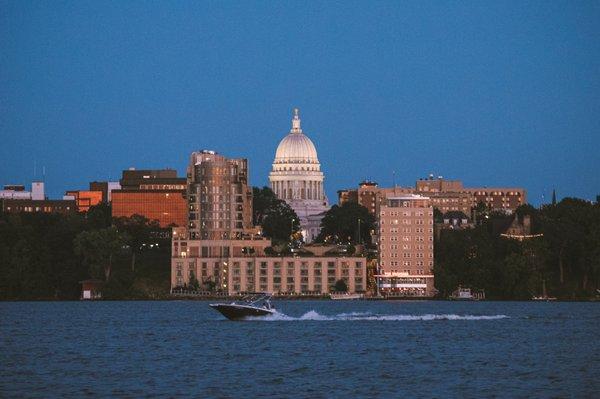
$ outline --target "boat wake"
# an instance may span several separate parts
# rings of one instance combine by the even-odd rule
[[[370,312],[360,312],[342,313],[334,315],[324,315],[312,310],[299,317],[294,317],[278,312],[272,315],[263,317],[249,317],[245,320],[260,321],[352,321],[422,321],[445,320],[495,320],[509,318],[505,315],[469,315],[447,314],[400,315],[392,315],[374,314]]]

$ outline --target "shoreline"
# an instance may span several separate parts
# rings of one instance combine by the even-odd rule
[[[459,303],[472,302],[470,303],[485,302],[520,302],[545,303],[600,302],[600,298],[560,299],[549,301],[540,301],[516,299],[496,299],[474,300],[453,300],[445,298],[397,297],[367,297],[359,299],[334,300],[328,297],[322,296],[274,296],[272,300],[297,301],[332,301],[337,302],[386,301],[409,301],[413,302],[420,301],[451,302]],[[34,299],[2,299],[0,302],[80,302],[84,303],[89,302],[159,302],[182,301],[230,301],[239,300],[242,296],[189,296],[179,295],[177,296],[168,296],[157,298],[132,298],[110,299],[97,299],[93,300],[71,299],[42,298]]]

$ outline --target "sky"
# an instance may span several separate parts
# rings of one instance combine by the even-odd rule
[[[254,2],[210,1],[0,1],[0,184],[28,184],[44,174],[47,195],[59,199],[67,189],[87,189],[91,180],[118,180],[123,169],[175,168],[183,176],[191,151],[210,148],[228,157],[249,158],[251,185],[265,185],[278,143],[289,131],[293,107],[300,108],[303,131],[314,141],[325,176],[325,187],[331,203],[337,202],[336,190],[355,187],[364,179],[376,180],[381,186],[410,186],[429,173],[463,181],[467,187],[513,186],[526,188],[529,202],[537,205],[555,189],[559,198],[570,196],[593,200],[600,192],[600,2],[570,1],[401,1]]]

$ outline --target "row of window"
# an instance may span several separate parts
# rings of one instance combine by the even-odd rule
[[[399,212],[401,211],[390,211],[389,214],[391,216],[403,216],[407,217],[412,216],[421,217],[426,215],[427,214],[429,216],[433,216],[433,212],[415,211],[416,212],[405,211]],[[386,213],[386,212],[381,210],[380,215],[385,217]]]
[[[400,257],[398,252],[392,252],[388,254],[382,254],[382,256],[388,255],[386,256],[392,258],[396,258]],[[403,258],[411,258],[413,254],[405,252],[401,254]],[[425,258],[424,253],[415,253],[415,258]],[[433,259],[433,253],[429,253],[428,257]]]
[[[397,244],[391,244],[389,249],[393,250],[397,250],[399,249],[399,245]],[[411,245],[405,244],[403,244],[401,249],[404,250],[411,250]],[[414,249],[418,250],[422,250],[426,247],[423,245],[416,245],[415,244]],[[385,244],[381,244],[379,249],[383,250],[387,248],[386,247]],[[434,245],[430,245],[429,244],[428,249],[432,250]]]
[[[393,267],[400,266],[404,266],[409,267],[413,265],[411,261],[389,261],[389,266]],[[413,264],[420,267],[425,265],[425,261],[417,261]],[[429,267],[433,267],[433,261],[428,261],[427,263]],[[386,266],[386,262],[381,260],[380,264],[382,267]],[[392,272],[399,272],[399,270],[392,270]],[[409,269],[403,270],[408,273]]]

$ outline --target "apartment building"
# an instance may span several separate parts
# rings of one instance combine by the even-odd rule
[[[434,294],[434,281],[433,268],[434,264],[433,239],[433,209],[430,198],[413,194],[407,194],[400,196],[387,197],[386,202],[380,206],[378,218],[378,233],[377,237],[379,250],[378,283],[380,291],[388,295],[429,297]]]

